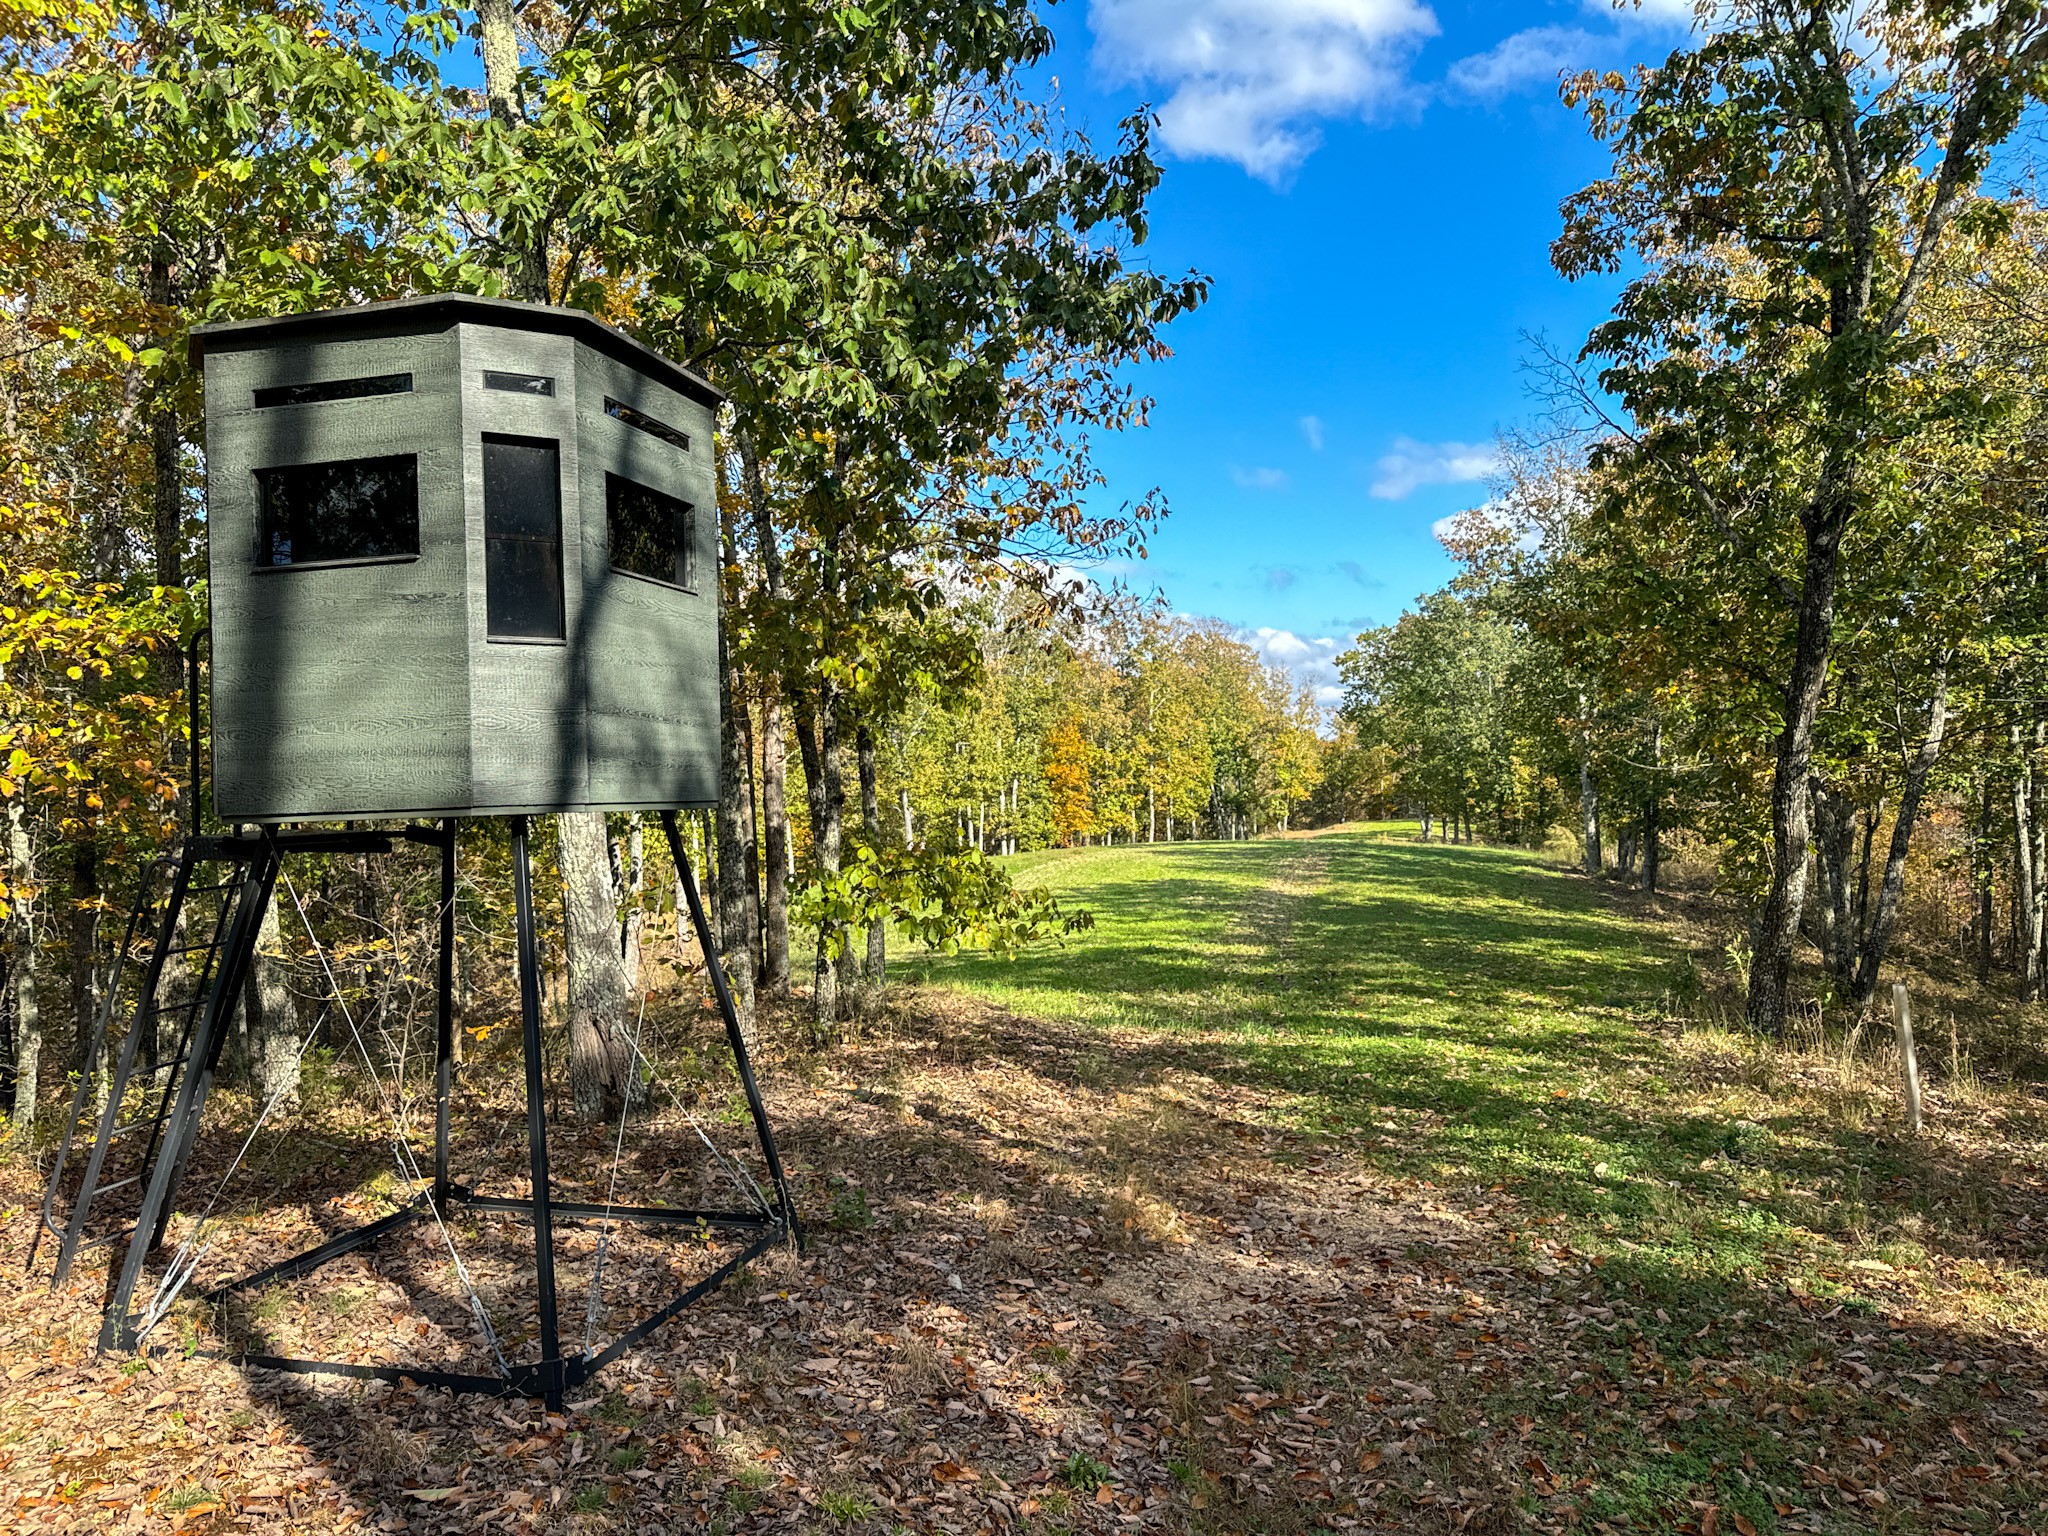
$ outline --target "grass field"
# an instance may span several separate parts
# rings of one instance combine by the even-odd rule
[[[909,966],[928,983],[1029,1016],[1093,1026],[1127,1042],[1101,1070],[1138,1079],[1161,1051],[1196,1060],[1211,1077],[1265,1089],[1267,1119],[1317,1142],[1442,1189],[1506,1194],[1515,1206],[1495,1258],[1547,1286],[1576,1272],[1568,1306],[1591,1310],[1594,1327],[1572,1326],[1473,1411],[1496,1422],[1524,1413],[1551,1487],[1582,1486],[1577,1512],[1646,1528],[1682,1528],[1685,1508],[1724,1508],[1761,1528],[1785,1518],[1827,1529],[2048,1529],[2042,1350],[2048,1339],[2048,1203],[2043,1200],[2042,1100],[1952,1083],[1919,1142],[1900,1135],[1891,1058],[1780,1050],[1687,1021],[1705,986],[1682,927],[1647,916],[1636,899],[1515,850],[1418,844],[1410,827],[1380,826],[1315,838],[1035,854],[1013,860],[1015,874],[1097,914],[1093,932],[1014,961],[934,957]],[[1646,1359],[1693,1379],[1722,1410],[1670,1419],[1636,1391]],[[1807,1465],[1871,1469],[1836,1515],[1791,1497]],[[2015,1417],[1970,1435],[1988,1384]],[[1882,1489],[1919,1460],[1922,1504]],[[1980,1457],[1989,1475],[1947,1475],[1956,1450]],[[1558,1413],[1596,1381],[1602,1406]]]

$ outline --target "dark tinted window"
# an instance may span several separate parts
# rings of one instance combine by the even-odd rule
[[[417,472],[415,456],[402,455],[270,468],[256,471],[260,500],[259,566],[285,567],[327,562],[417,555],[419,550]]]
[[[254,405],[259,408],[307,404],[406,393],[413,389],[413,377],[409,372],[305,384],[297,384],[259,388],[254,391]]]
[[[606,477],[607,523],[610,564],[615,569],[684,587],[691,586],[692,509],[687,503],[609,472]]]
[[[689,451],[690,439],[685,432],[614,399],[605,397],[604,408],[607,414],[637,429],[685,451]]]
[[[554,441],[485,434],[483,444],[488,634],[493,638],[560,639],[564,636],[560,498],[559,445]]]

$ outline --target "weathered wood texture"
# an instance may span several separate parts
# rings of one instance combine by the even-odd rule
[[[200,333],[205,372],[213,643],[214,798],[217,814],[232,822],[694,807],[716,803],[718,783],[716,520],[711,448],[715,391],[590,322],[533,306],[447,301],[376,307],[375,334],[351,334],[345,311],[332,329],[280,335],[244,325]],[[362,564],[273,568],[260,564],[258,469],[405,453],[418,455],[419,555]],[[560,454],[564,640],[507,642],[488,636],[482,441],[486,433],[555,441]],[[693,591],[612,570],[608,550],[605,477],[609,470],[693,506]],[[414,376],[411,393],[256,408],[255,389],[404,372]],[[688,451],[606,413],[609,398],[689,434]],[[552,396],[484,387],[486,370],[550,377]],[[397,335],[408,316],[428,328]]]

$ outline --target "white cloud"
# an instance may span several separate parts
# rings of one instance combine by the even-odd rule
[[[1171,92],[1159,110],[1161,138],[1177,154],[1230,160],[1268,181],[1281,181],[1314,148],[1318,138],[1310,118],[1372,114],[1416,99],[1406,68],[1417,46],[1439,30],[1435,16],[1420,0],[1091,0],[1089,15],[1098,66],[1118,82],[1150,82]]]
[[[1300,418],[1300,428],[1305,440],[1313,451],[1321,453],[1325,444],[1325,433],[1324,424],[1318,416],[1308,415]]]
[[[1289,477],[1283,469],[1268,467],[1255,467],[1248,469],[1233,466],[1232,478],[1241,489],[1278,490],[1287,487]]]
[[[1494,445],[1457,442],[1423,443],[1404,436],[1396,438],[1391,451],[1376,461],[1376,476],[1369,490],[1378,499],[1402,500],[1424,485],[1452,484],[1483,480],[1498,466],[1498,451]]]
[[[1440,543],[1456,532],[1468,538],[1484,534],[1512,534],[1516,545],[1525,552],[1534,553],[1543,546],[1542,525],[1511,497],[1492,497],[1478,506],[1437,519],[1431,525],[1431,533]]]
[[[1330,637],[1304,637],[1286,629],[1270,627],[1239,630],[1240,638],[1255,649],[1266,664],[1287,669],[1299,682],[1317,689],[1318,703],[1333,704],[1341,696],[1335,660],[1345,643]]]
[[[1545,26],[1514,33],[1486,52],[1459,60],[1448,72],[1448,82],[1462,93],[1487,100],[1531,84],[1552,85],[1563,70],[1586,63],[1590,51],[1601,46],[1602,40],[1578,28]]]
[[[1584,0],[1584,10],[1593,15],[1610,15],[1622,22],[1654,27],[1692,27],[1697,19],[1697,0]]]

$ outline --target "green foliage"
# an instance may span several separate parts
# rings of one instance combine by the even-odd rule
[[[1042,939],[1082,933],[1094,925],[1087,910],[1063,911],[1057,899],[1042,888],[1020,890],[1002,867],[978,850],[926,845],[907,850],[879,850],[860,844],[843,870],[822,874],[803,894],[792,915],[803,926],[821,928],[835,958],[850,929],[886,920],[935,952],[950,953],[969,947],[1006,957]]]
[[[833,1228],[844,1231],[860,1231],[874,1224],[875,1218],[865,1191],[857,1187],[850,1187],[843,1190],[835,1197],[828,1220]]]
[[[876,1507],[870,1499],[856,1492],[845,1490],[826,1490],[819,1495],[819,1506],[828,1517],[849,1524],[872,1519],[876,1512]]]
[[[1083,1493],[1092,1493],[1111,1479],[1111,1469],[1104,1463],[1082,1452],[1077,1452],[1070,1455],[1062,1464],[1057,1474],[1067,1486]]]

